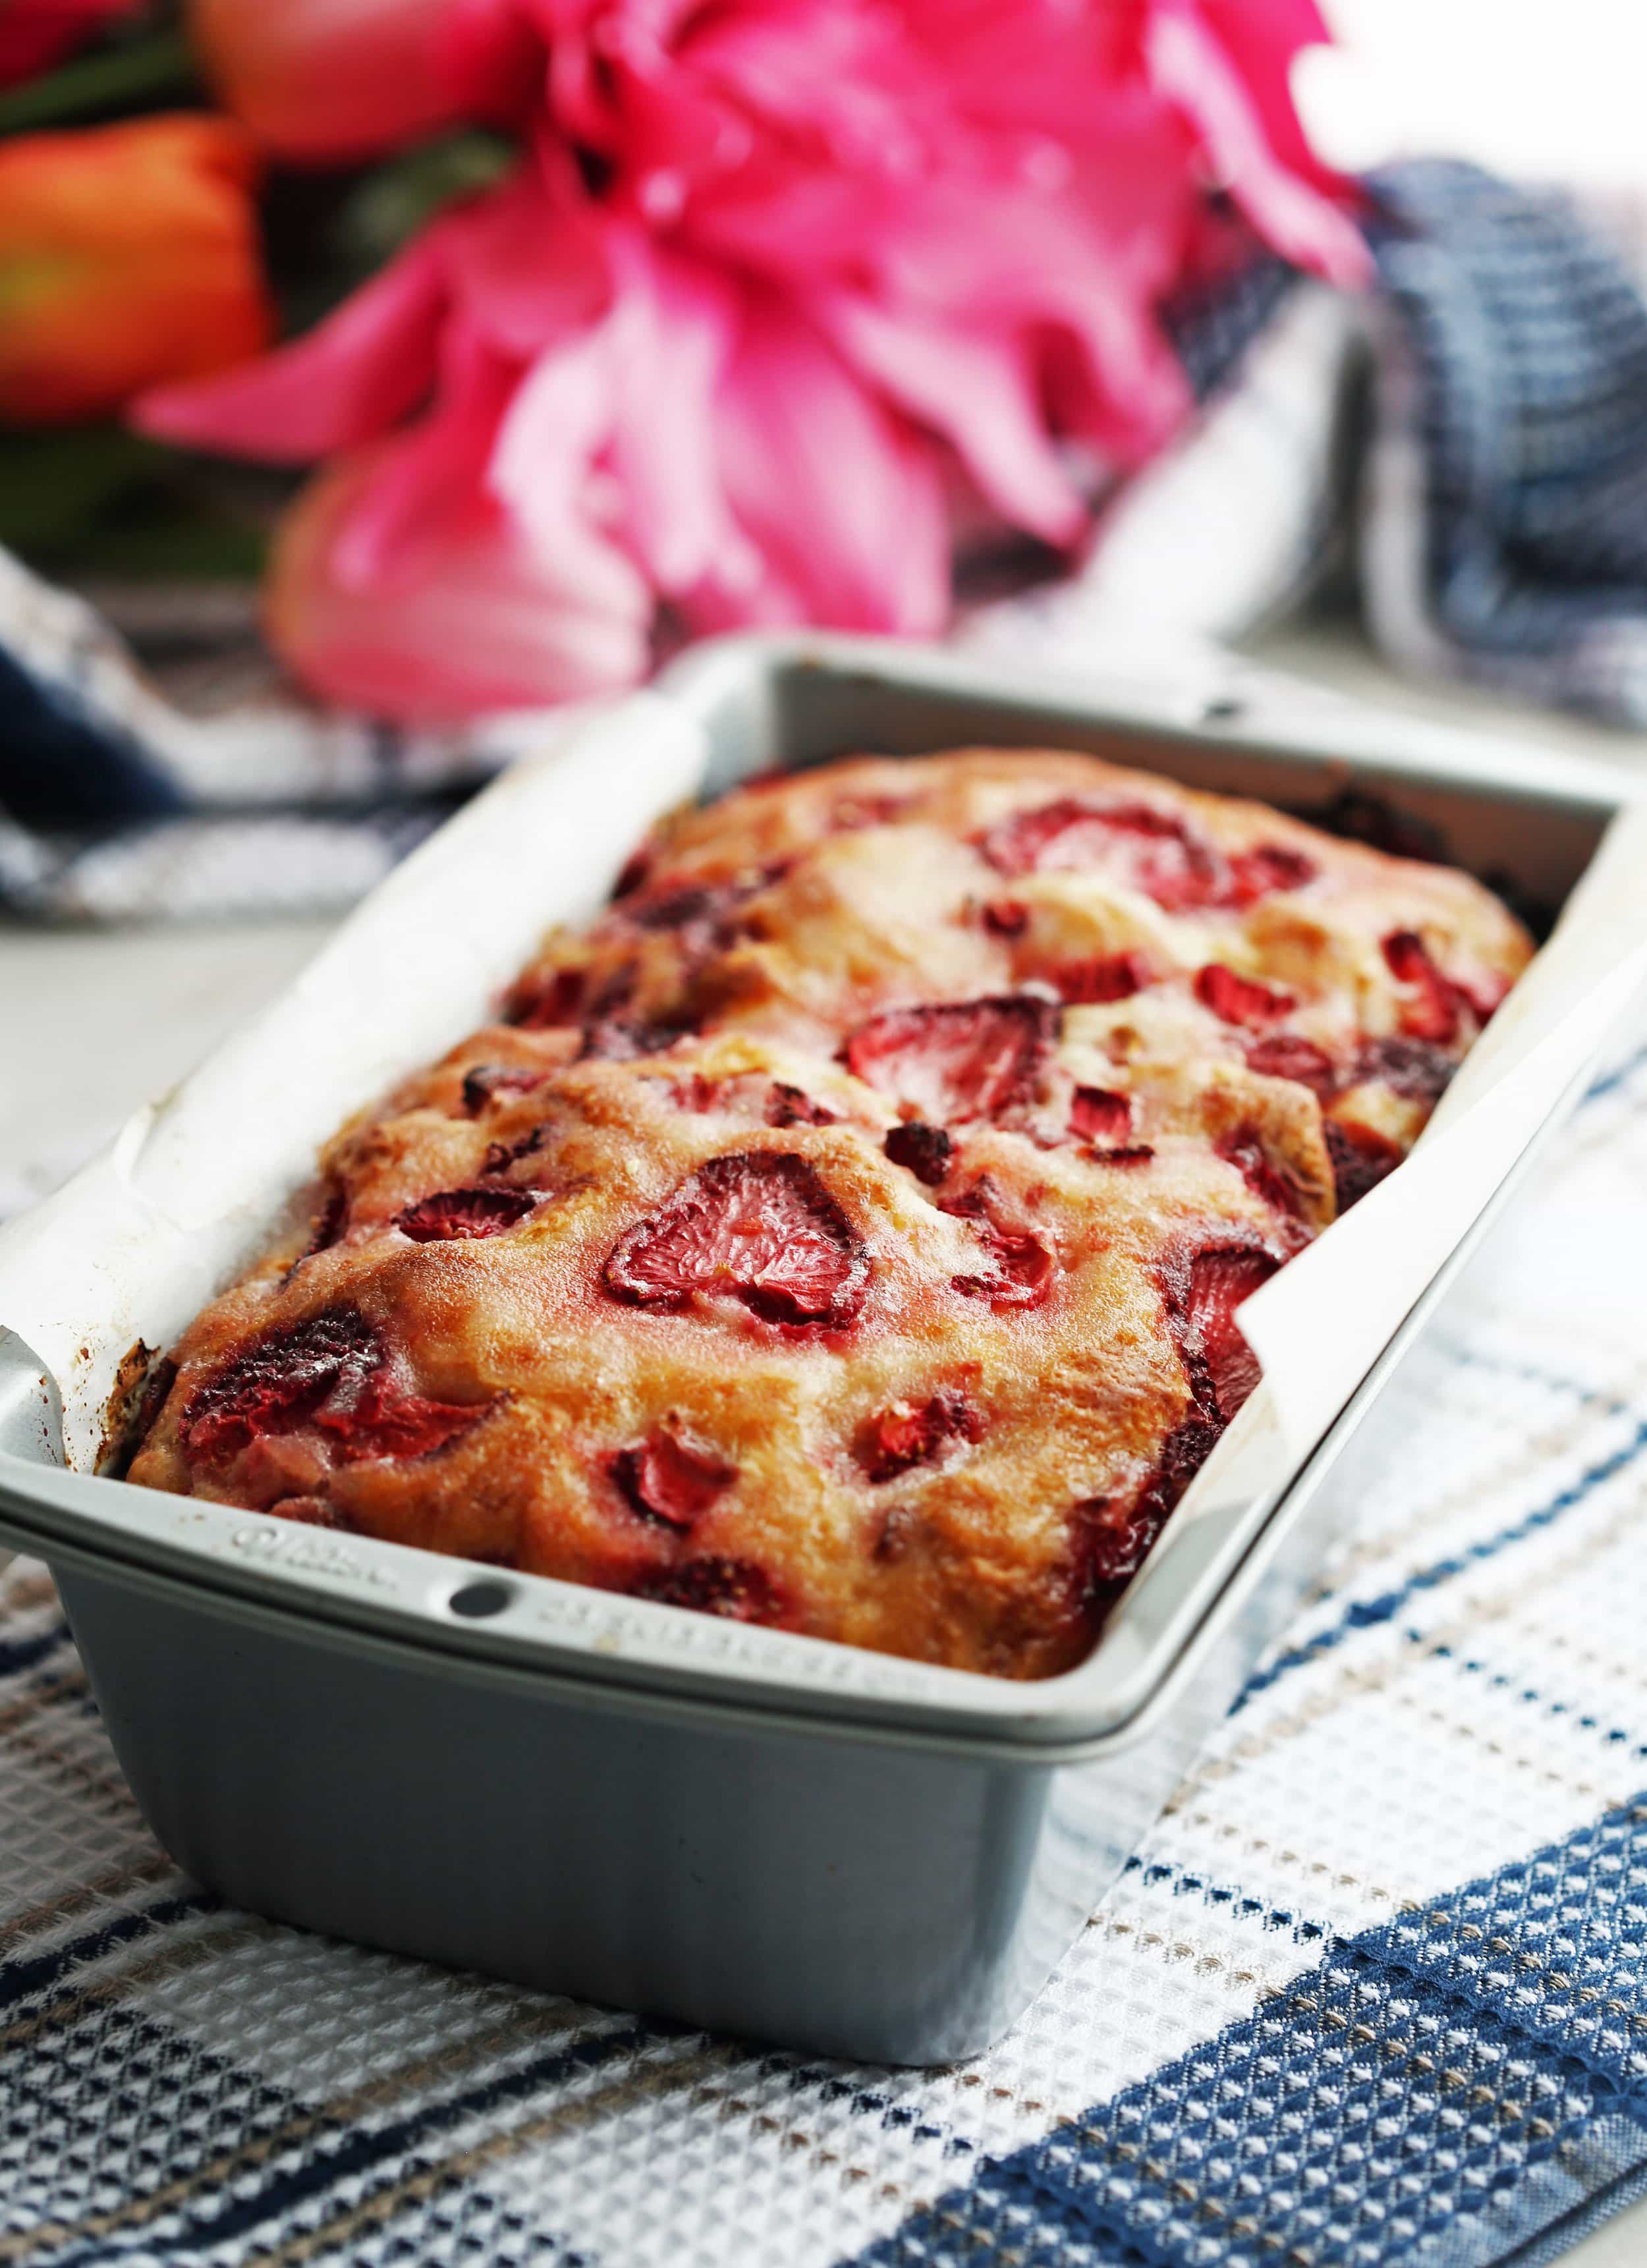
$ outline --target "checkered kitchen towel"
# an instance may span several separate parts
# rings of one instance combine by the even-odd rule
[[[1639,725],[1647,721],[1647,312],[1624,261],[1557,199],[1516,190],[1469,166],[1437,161],[1392,167],[1369,183],[1379,287],[1369,309],[1263,264],[1168,318],[1204,414],[1186,438],[1121,493],[1082,571],[1029,598],[983,607],[967,623],[966,638],[1079,667],[1091,643],[1141,621],[1152,631],[1232,637],[1298,600],[1336,551],[1359,550],[1370,619],[1387,652],[1404,666],[1438,668]],[[501,719],[468,733],[406,734],[307,711],[271,683],[206,717],[171,706],[90,611],[0,555],[0,909],[30,917],[111,920],[348,903],[434,824],[454,798],[532,740],[533,719]],[[1355,419],[1355,374],[1370,350],[1375,375],[1371,427]],[[257,674],[252,631],[241,626],[237,666]]]
[[[757,2049],[337,1945],[225,1909],[179,1876],[150,1839],[122,1783],[43,1572],[14,1566],[0,1602],[0,2263],[542,2263],[587,2268],[1465,2268],[1547,2258],[1647,2182],[1647,1049],[1597,1086],[1555,1157],[1461,1284],[1379,1416],[1373,1472],[1328,1573],[1037,2005],[1001,2045],[967,2066],[927,2073],[848,2067]]]

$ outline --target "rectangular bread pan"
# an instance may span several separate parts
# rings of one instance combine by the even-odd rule
[[[1593,1048],[1577,1011],[1633,944],[1593,902],[1632,801],[1626,771],[1373,713],[1211,657],[1156,680],[1056,678],[880,641],[757,637],[699,648],[646,692],[582,714],[474,803],[391,878],[283,998],[58,1194],[0,1236],[0,1536],[52,1566],[120,1761],[155,1832],[183,1868],[230,1899],[282,1919],[578,1995],[831,2054],[917,2064],[953,2059],[989,2043],[1033,1998],[1298,1597],[1357,1488],[1355,1432],[1465,1255],[1584,1082]],[[1071,747],[1329,820],[1386,809],[1432,830],[1450,858],[1566,920],[1521,987],[1552,1035],[1535,1046],[1523,1015],[1516,1108],[1442,1193],[1355,1375],[1289,1409],[1262,1386],[1188,1493],[1087,1662],[1029,1685],[949,1671],[130,1487],[98,1472],[110,1415],[144,1366],[262,1246],[338,1121],[479,1023],[549,922],[592,914],[635,841],[661,811],[757,773],[861,750],[912,755],[964,744]],[[1385,1187],[1422,1194],[1429,1138]],[[1479,1052],[1518,1044],[1508,1008]]]

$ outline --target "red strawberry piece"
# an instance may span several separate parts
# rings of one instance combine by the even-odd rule
[[[478,1117],[496,1096],[523,1093],[541,1083],[548,1074],[543,1067],[494,1065],[474,1066],[464,1077],[462,1092],[464,1108],[469,1117]]]
[[[1000,1217],[989,1183],[981,1182],[964,1195],[944,1204],[942,1210],[968,1221],[984,1247],[989,1264],[987,1271],[953,1278],[952,1288],[964,1296],[986,1299],[999,1308],[1037,1304],[1050,1285],[1053,1267],[1052,1256],[1038,1237],[1023,1226]]]
[[[837,1116],[796,1086],[782,1082],[774,1082],[769,1089],[765,1109],[765,1122],[770,1127],[785,1128],[799,1124],[826,1125],[838,1123]]]
[[[1304,1217],[1300,1192],[1291,1175],[1275,1164],[1264,1147],[1258,1129],[1247,1123],[1220,1137],[1215,1146],[1217,1157],[1236,1167],[1253,1194],[1278,1212],[1295,1219]]]
[[[982,924],[989,933],[1003,939],[1016,939],[1023,934],[1027,927],[1030,917],[1029,906],[1019,901],[1004,898],[986,902],[981,909]]]
[[[435,1193],[404,1209],[395,1219],[395,1226],[405,1235],[420,1243],[453,1240],[476,1240],[501,1234],[516,1226],[534,1210],[535,1199],[530,1192],[505,1188],[473,1187]]]
[[[890,1130],[884,1139],[883,1151],[890,1161],[907,1169],[927,1185],[935,1187],[943,1181],[955,1145],[943,1129],[913,1120]]]
[[[227,1460],[257,1440],[312,1424],[332,1437],[334,1450],[343,1462],[385,1456],[414,1457],[438,1448],[476,1423],[486,1406],[447,1404],[397,1393],[386,1376],[382,1345],[372,1326],[357,1311],[341,1308],[271,1332],[206,1383],[189,1401],[179,1432],[185,1447],[205,1458]]]
[[[529,973],[514,987],[505,1007],[503,1020],[520,1028],[532,1029],[568,1027],[578,1023],[585,996],[586,973],[574,968],[551,971]]]
[[[1030,994],[1012,994],[964,1002],[920,1005],[890,1011],[861,1026],[848,1042],[843,1054],[849,1068],[879,1092],[910,1108],[926,1123],[937,1125],[993,1116],[1031,1098],[1042,1062],[1057,1035],[1058,1011],[1054,1004]]]
[[[777,1623],[784,1612],[784,1601],[776,1585],[764,1571],[748,1561],[715,1556],[704,1556],[646,1576],[631,1587],[632,1595],[749,1624]]]
[[[335,1438],[338,1454],[344,1463],[378,1458],[415,1459],[441,1448],[476,1423],[487,1405],[447,1404],[417,1395],[395,1395],[378,1382],[367,1388],[358,1404],[351,1408],[322,1408],[314,1422]]]
[[[1377,1131],[1359,1123],[1328,1119],[1324,1123],[1325,1137],[1333,1167],[1338,1213],[1342,1214],[1403,1161],[1403,1149]]]
[[[979,838],[977,848],[995,869],[1010,878],[1033,872],[1093,868],[1148,895],[1168,911],[1185,911],[1219,903],[1229,887],[1229,871],[1220,854],[1179,816],[1142,803],[1101,804],[1068,798],[1008,816]]]
[[[639,890],[649,875],[651,869],[651,852],[648,847],[643,846],[632,853],[621,870],[613,887],[612,896],[614,901],[620,901]]]
[[[845,1215],[812,1166],[799,1155],[750,1150],[714,1158],[680,1186],[664,1205],[626,1232],[606,1263],[603,1279],[612,1295],[631,1304],[676,1311],[696,1294],[731,1296],[768,1321],[843,1326],[853,1321],[862,1307],[868,1274],[868,1256]]]
[[[1277,891],[1299,889],[1315,879],[1319,871],[1315,863],[1301,851],[1285,845],[1261,844],[1234,855],[1230,861],[1231,881],[1227,901],[1235,907],[1244,908]]]
[[[1407,1037],[1392,1036],[1365,1042],[1356,1055],[1355,1081],[1381,1081],[1407,1099],[1434,1101],[1445,1091],[1459,1066],[1454,1057],[1433,1042]]]
[[[721,1099],[722,1088],[720,1083],[709,1080],[696,1071],[667,1084],[667,1092],[673,1105],[683,1111],[696,1115],[702,1115],[715,1108]]]
[[[329,1395],[339,1391],[357,1394],[382,1361],[382,1348],[372,1326],[356,1310],[331,1310],[301,1322],[275,1329],[218,1370],[195,1392],[183,1410],[179,1432],[184,1447],[207,1459],[230,1457],[262,1435],[290,1432],[311,1418]]]
[[[1165,1439],[1154,1470],[1131,1502],[1112,1498],[1092,1499],[1075,1507],[1076,1558],[1084,1577],[1084,1602],[1089,1612],[1107,1609],[1140,1568],[1171,1514],[1215,1445],[1223,1425],[1197,1412],[1179,1424]]]
[[[1330,1094],[1338,1081],[1333,1064],[1324,1049],[1307,1039],[1290,1034],[1274,1034],[1248,1044],[1245,1061],[1252,1071],[1264,1076],[1286,1079],[1306,1086],[1319,1096]]]
[[[1293,995],[1241,976],[1225,964],[1214,962],[1202,967],[1194,976],[1193,988],[1197,999],[1223,1021],[1244,1028],[1256,1028],[1288,1012],[1296,1004]]]
[[[1089,1148],[1083,1154],[1090,1161],[1117,1167],[1133,1167],[1145,1166],[1152,1161],[1156,1154],[1154,1148],[1147,1145],[1119,1145],[1112,1146],[1097,1145]]]
[[[1414,931],[1391,932],[1382,942],[1383,956],[1396,982],[1409,988],[1409,997],[1402,1003],[1400,1016],[1402,1031],[1414,1039],[1444,1045],[1457,1039],[1459,1027],[1459,995],[1435,964],[1421,936]]]
[[[1162,1523],[1153,1506],[1130,1505],[1123,1499],[1100,1498],[1087,1500],[1075,1507],[1075,1549],[1085,1605],[1106,1603],[1137,1572],[1158,1534]]]
[[[672,884],[667,880],[649,889],[644,898],[633,899],[624,909],[629,917],[644,928],[654,930],[683,929],[712,920],[733,897],[728,887],[687,882]]]
[[[870,1481],[879,1485],[918,1466],[933,1462],[955,1440],[976,1441],[981,1435],[982,1419],[964,1394],[954,1388],[942,1388],[922,1405],[902,1400],[871,1419],[858,1454]]]
[[[624,913],[643,930],[674,932],[688,961],[697,961],[735,943],[741,931],[741,913],[747,902],[782,877],[791,862],[785,859],[758,869],[747,869],[727,876],[701,880],[665,877],[655,880],[624,902]]]
[[[1235,1310],[1277,1270],[1277,1260],[1256,1246],[1226,1245],[1203,1248],[1171,1271],[1168,1285],[1169,1317],[1185,1361],[1192,1388],[1203,1418],[1228,1424],[1260,1378],[1259,1364],[1235,1322]]]
[[[1126,1094],[1094,1086],[1077,1086],[1074,1094],[1069,1122],[1070,1132],[1082,1140],[1097,1143],[1120,1142],[1132,1128],[1132,1103]]]
[[[1065,1002],[1073,1005],[1108,1005],[1134,996],[1151,981],[1150,967],[1141,954],[1131,951],[1056,964],[1047,974]]]
[[[644,1440],[619,1450],[610,1462],[609,1472],[626,1501],[639,1513],[681,1531],[689,1530],[736,1476],[735,1469],[682,1432],[666,1427]]]

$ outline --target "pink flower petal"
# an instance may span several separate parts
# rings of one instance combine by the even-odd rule
[[[727,496],[741,526],[764,562],[763,583],[749,593],[729,588],[725,576],[713,577],[693,599],[691,610],[704,622],[782,620],[787,613],[837,628],[929,635],[942,627],[949,611],[949,543],[941,473],[934,453],[855,380],[818,332],[772,296],[751,297],[735,354],[721,391],[718,423],[720,456]]]
[[[864,296],[822,292],[813,302],[813,311],[848,362],[865,377],[879,383],[908,413],[948,438],[985,497],[1007,521],[1060,545],[1074,541],[1086,523],[1086,508],[1065,472],[1046,431],[1033,358],[1022,338],[1004,330],[992,335],[883,308]]]
[[[322,699],[410,724],[439,725],[480,713],[554,703],[636,682],[649,662],[650,596],[624,556],[583,527],[564,554],[546,549],[520,528],[474,476],[488,436],[449,428],[442,435],[403,435],[343,457],[313,484],[283,528],[271,577],[268,617],[272,641],[296,674]],[[378,524],[375,541],[359,541],[359,519]],[[373,493],[380,482],[394,490],[387,510]],[[401,534],[392,549],[381,538],[390,524]],[[586,571],[598,553],[603,568],[596,579]]]
[[[1271,148],[1250,91],[1194,0],[1155,0],[1145,41],[1152,82],[1193,123],[1229,191],[1270,246],[1289,261],[1318,272],[1346,289],[1365,284],[1371,272],[1370,254],[1358,230],[1318,188],[1283,165]]]
[[[715,448],[716,398],[738,333],[737,298],[723,279],[710,269],[672,258],[636,231],[615,243],[617,289],[612,323],[612,352],[617,413],[610,462],[625,494],[629,536],[643,564],[661,591],[678,597],[715,571],[732,584],[752,584],[758,574],[758,560],[740,533],[721,487]]]
[[[406,415],[428,393],[447,297],[433,239],[425,235],[301,340],[221,377],[158,387],[140,397],[131,415],[137,428],[160,440],[275,462],[302,463],[375,436]]]

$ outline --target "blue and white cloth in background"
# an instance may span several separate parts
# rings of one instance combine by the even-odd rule
[[[1030,596],[976,610],[962,632],[971,644],[1047,654],[1070,667],[1117,635],[1238,637],[1306,594],[1328,561],[1355,552],[1369,622],[1387,654],[1404,666],[1448,672],[1638,726],[1647,722],[1647,312],[1624,259],[1555,196],[1520,191],[1462,164],[1433,161],[1393,166],[1369,181],[1377,290],[1355,303],[1265,263],[1171,316],[1171,328],[1204,413],[1186,437],[1119,495],[1081,571]],[[91,613],[0,554],[0,910],[39,919],[120,920],[343,905],[361,894],[480,779],[532,742],[533,718],[500,719],[468,733],[404,734],[270,696],[207,718],[171,707]]]
[[[924,2073],[845,2066],[773,2052],[342,1946],[227,1910],[181,1878],[150,1839],[121,1780],[48,1580],[26,1565],[0,1580],[0,2260],[41,2268],[354,2262],[434,2268],[496,2262],[579,2268],[1477,2268],[1546,2259],[1647,2183],[1647,1049],[1599,1082],[1541,1174],[1455,1291],[1379,1414],[1374,1474],[1324,1580],[1030,2013],[995,2050],[964,2066]]]

